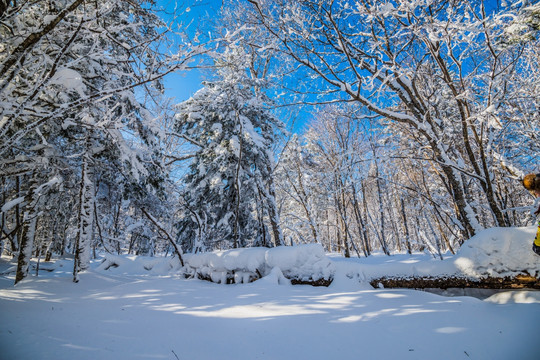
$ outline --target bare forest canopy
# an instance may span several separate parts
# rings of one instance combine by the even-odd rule
[[[209,18],[202,0],[164,6],[160,1],[0,0],[0,253],[18,258],[17,283],[28,275],[30,257],[74,256],[74,282],[98,253],[157,255],[196,253],[235,248],[320,243],[326,251],[341,252],[346,256],[368,256],[373,252],[428,251],[438,257],[455,250],[483,228],[530,226],[532,197],[522,187],[520,179],[527,172],[540,171],[540,41],[540,4],[528,1],[432,0],[334,0],[223,0]],[[163,83],[170,74],[184,75],[203,70],[208,78],[190,99],[175,105]],[[292,134],[296,120],[305,123],[303,132]],[[185,87],[181,77],[174,86]]]

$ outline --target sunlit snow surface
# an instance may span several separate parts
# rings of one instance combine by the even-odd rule
[[[40,267],[54,271],[43,271],[13,287],[13,275],[8,269],[13,265],[2,258],[0,269],[0,359],[301,359],[538,359],[537,341],[540,318],[540,297],[536,291],[510,291],[495,294],[483,301],[472,297],[446,297],[420,291],[406,290],[372,289],[366,281],[373,275],[414,272],[422,273],[431,268],[435,274],[456,270],[455,260],[465,257],[459,254],[441,261],[424,254],[415,255],[373,256],[367,259],[347,259],[331,256],[335,269],[334,281],[330,287],[279,285],[279,274],[272,272],[265,278],[249,284],[223,285],[197,280],[186,280],[175,273],[175,264],[168,259],[124,257],[124,264],[108,270],[99,267],[99,261],[94,262],[90,271],[81,274],[78,285],[71,281],[71,260],[59,260],[52,264],[42,263]],[[501,235],[502,245],[485,250],[493,255],[491,260],[501,264],[514,255],[504,252],[520,250],[503,247],[521,243],[528,250],[530,239],[524,239],[535,229],[523,228],[498,232],[488,231],[471,244],[467,259],[484,265],[483,255],[475,254],[480,243]]]

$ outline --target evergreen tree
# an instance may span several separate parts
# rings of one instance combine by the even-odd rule
[[[264,80],[250,78],[243,63],[245,56],[236,48],[227,50],[222,59],[218,60],[219,71],[217,81],[209,82],[191,98],[178,106],[176,118],[176,132],[189,139],[196,148],[195,156],[183,181],[182,205],[184,209],[184,218],[178,223],[180,242],[187,251],[196,251],[217,248],[231,248],[260,245],[270,246],[270,226],[275,246],[282,244],[272,182],[273,158],[271,148],[280,123],[267,108],[268,101],[263,92]]]

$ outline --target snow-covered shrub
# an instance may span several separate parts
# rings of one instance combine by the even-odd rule
[[[265,255],[266,263],[269,268],[277,267],[281,270],[286,278],[300,282],[314,282],[322,280],[331,280],[335,272],[335,268],[332,262],[327,258],[321,245],[317,244],[306,244],[293,247],[277,247],[268,250]]]
[[[253,281],[263,276],[266,274],[265,255],[267,248],[243,248],[230,250],[193,254],[187,254],[184,256],[185,264],[184,271],[186,275],[193,276],[219,283],[245,283]]]
[[[328,285],[333,279],[335,268],[332,262],[327,258],[321,245],[315,244],[307,244],[293,247],[259,248],[248,248],[197,254],[186,254],[185,259],[185,271],[186,275],[197,277],[220,283],[247,283],[269,275],[276,267],[288,279],[295,283],[308,283],[318,285]]]

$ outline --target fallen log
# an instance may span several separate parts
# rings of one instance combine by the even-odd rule
[[[433,277],[384,277],[372,279],[369,284],[375,288],[403,288],[420,289],[437,288],[441,289],[456,288],[469,288],[492,289],[521,289],[525,288],[532,289],[540,289],[540,279],[525,273],[512,277],[493,277],[471,278],[455,276]]]
[[[333,279],[334,278],[328,279],[321,279],[315,280],[309,279],[311,280],[293,279],[295,278],[291,279],[290,278],[292,286],[293,285],[310,285],[315,287],[322,286],[327,287],[332,283]]]
[[[213,276],[208,273],[202,273],[198,271],[193,271],[189,273],[185,273],[183,277],[190,278],[196,277],[201,280],[226,284],[249,283],[256,281],[263,277],[259,271],[255,273],[251,273],[246,276],[246,272],[242,271],[240,276],[234,276],[239,272],[233,271],[224,272],[218,276]],[[326,279],[322,278],[317,280],[292,278],[285,276],[290,281],[292,285],[310,285],[316,287],[321,286],[328,287],[332,282],[334,278]]]

